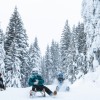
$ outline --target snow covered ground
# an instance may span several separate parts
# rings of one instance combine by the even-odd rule
[[[40,97],[30,98],[29,96],[29,92],[31,88],[32,87],[26,88],[7,88],[7,90],[5,91],[0,91],[0,100],[33,100],[31,99],[35,100],[33,99],[38,100],[100,100],[100,67],[98,67],[96,72],[92,72],[86,75],[82,78],[74,83],[74,84],[70,86],[70,90],[69,92],[61,91],[59,91],[56,97],[50,97],[50,96],[46,94],[46,97]],[[55,90],[56,85],[54,84],[52,85],[47,86],[53,91]],[[42,94],[38,93],[37,92],[37,96],[39,96]],[[62,89],[63,90],[64,86]]]

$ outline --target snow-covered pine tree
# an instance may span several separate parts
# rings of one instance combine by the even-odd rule
[[[48,44],[47,47],[44,60],[45,62],[45,72],[47,77],[46,78],[46,84],[51,84],[52,82],[52,75],[53,77],[52,72],[52,62],[50,48]]]
[[[30,65],[29,61],[30,63],[29,58],[30,60],[28,50],[26,50],[24,55],[23,56],[23,60],[21,68],[21,86],[23,87],[27,87],[28,85],[28,80],[30,76],[29,77],[31,69],[30,67]]]
[[[30,65],[31,69],[36,68],[38,68],[40,71],[41,74],[41,54],[40,49],[38,43],[37,37],[36,36],[33,44],[32,43],[29,49],[30,63]]]
[[[85,54],[86,56],[86,33],[84,31],[84,24],[82,23],[78,23],[78,26],[76,28],[76,32],[78,37],[77,38],[78,42],[77,40],[78,44],[77,45],[78,47],[78,52],[81,53]]]
[[[76,55],[75,41],[74,37],[75,39],[75,35],[72,31],[72,33],[70,33],[70,42],[68,50],[67,59],[67,73],[66,74],[68,79],[72,84],[76,79],[76,64],[74,60],[74,58]]]
[[[53,40],[52,41],[50,49],[52,62],[52,72],[53,76],[52,79],[54,79],[57,75],[58,71],[59,72],[61,65],[60,66],[61,62],[61,58],[60,51],[59,44]]]
[[[76,28],[76,32],[75,30],[77,37],[77,44],[78,50],[77,57],[76,61],[77,59],[77,64],[79,71],[80,71],[85,74],[87,73],[87,65],[86,56],[87,52],[86,39],[86,33],[84,31],[84,24],[82,23],[78,23],[78,26]]]
[[[5,79],[5,67],[4,60],[5,56],[4,43],[4,35],[2,30],[1,29],[0,27],[0,72],[2,75],[3,79]]]
[[[4,46],[6,55],[5,60],[5,66],[7,75],[6,76],[6,85],[12,87],[20,87],[24,85],[22,84],[24,79],[25,79],[26,76],[24,75],[26,74],[25,70],[28,65],[27,64],[27,58],[28,60],[27,54],[27,50],[28,44],[27,42],[28,38],[26,34],[24,27],[23,29],[23,24],[20,16],[17,10],[17,7],[15,7],[14,11],[11,18],[10,19],[9,25],[8,25],[6,34]]]
[[[61,70],[65,72],[63,73],[66,73],[67,74],[68,69],[67,71],[68,63],[68,58],[67,60],[68,53],[68,49],[70,44],[71,34],[70,28],[68,23],[68,19],[65,24],[64,29],[61,36],[61,45],[60,43],[61,47],[60,46],[61,50],[61,68],[62,66]]]
[[[95,69],[95,67],[99,66],[96,64],[97,65],[93,65],[94,59],[96,55],[95,53],[99,51],[97,50],[100,50],[100,43],[99,45],[100,41],[100,0],[83,0],[82,5],[82,15],[84,19],[85,32],[87,33],[87,61],[89,62],[88,65],[88,71],[92,70],[93,72]],[[95,60],[99,61],[100,57],[99,58],[99,60],[97,56],[97,58]],[[100,54],[98,55],[99,56],[100,56]]]
[[[44,84],[46,84],[47,79],[47,75],[46,71],[47,73],[45,62],[45,57],[43,55],[41,62],[41,76],[42,76],[44,80]]]

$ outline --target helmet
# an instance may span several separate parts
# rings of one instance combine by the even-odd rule
[[[33,68],[32,70],[32,74],[38,74],[39,73],[39,69],[37,68]]]
[[[59,72],[57,76],[59,78],[64,78],[64,73],[63,72]]]

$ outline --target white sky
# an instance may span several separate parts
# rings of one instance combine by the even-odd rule
[[[53,38],[55,41],[59,41],[65,24],[65,22],[68,18],[71,28],[74,24],[78,25],[77,24],[81,19],[82,21],[81,14],[81,8],[82,0],[0,0],[0,19],[1,27],[5,33],[6,29],[6,28],[9,22],[10,17],[14,10],[14,9],[16,5],[21,16],[22,20],[24,24],[24,28],[26,29],[26,33],[27,33],[29,39],[29,43],[31,43],[33,42],[35,37],[39,38],[38,39],[40,49],[42,53],[42,56],[45,52],[47,44],[50,44]]]

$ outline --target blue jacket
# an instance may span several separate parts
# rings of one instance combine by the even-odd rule
[[[38,74],[32,74],[32,75],[29,79],[29,83],[28,81],[29,86],[32,86],[36,84],[33,83],[37,81],[35,80],[38,80],[38,84],[37,85],[43,85],[44,83],[44,81],[42,77]]]

